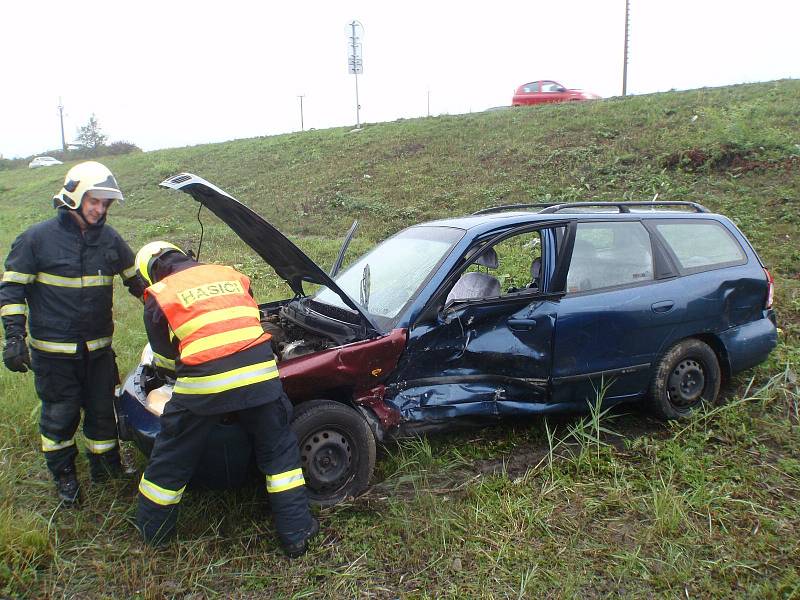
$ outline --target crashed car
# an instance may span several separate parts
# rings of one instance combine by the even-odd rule
[[[777,342],[772,279],[749,242],[731,221],[692,202],[519,205],[491,208],[471,215],[414,225],[385,240],[337,274],[346,243],[329,275],[269,223],[221,189],[194,175],[181,173],[160,185],[186,193],[220,218],[288,283],[294,297],[260,305],[263,328],[270,333],[284,389],[296,408],[293,428],[298,436],[305,479],[312,502],[328,506],[366,490],[375,464],[376,442],[471,421],[585,410],[602,389],[603,403],[638,402],[663,419],[683,419],[703,403],[715,402],[722,379],[764,361]],[[171,395],[172,382],[161,375],[147,347],[138,366],[127,378],[116,401],[120,434],[148,453],[159,430],[159,415]],[[252,443],[233,415],[217,425],[193,482],[212,487],[238,486],[247,481],[253,465]],[[308,296],[303,284],[318,284],[322,288]]]

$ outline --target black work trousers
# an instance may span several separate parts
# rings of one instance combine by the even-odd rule
[[[159,544],[167,541],[174,535],[177,518],[177,509],[185,487],[191,479],[204,452],[208,437],[223,415],[198,415],[178,404],[169,402],[161,418],[161,430],[156,439],[147,468],[140,482],[137,518],[137,525],[147,543]],[[260,471],[265,475],[270,504],[277,531],[282,543],[295,543],[304,540],[312,522],[305,485],[297,485],[302,476],[297,438],[290,427],[292,406],[288,399],[283,395],[272,402],[236,412],[240,422],[253,439],[256,463]],[[292,481],[284,489],[273,484],[277,481]]]
[[[32,356],[35,388],[41,402],[40,428],[42,447],[48,468],[56,479],[67,469],[73,468],[77,451],[74,439],[81,417],[81,408],[84,412],[83,430],[86,441],[87,454],[91,460],[100,459],[119,463],[118,436],[113,406],[114,390],[119,381],[114,352],[109,348],[89,353],[85,348],[83,354],[77,359],[51,357],[41,352],[34,351]]]

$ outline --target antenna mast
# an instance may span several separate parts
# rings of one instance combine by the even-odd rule
[[[348,73],[355,75],[356,113],[357,121],[356,128],[360,130],[360,107],[358,89],[358,75],[363,73],[363,64],[361,40],[363,36],[363,25],[355,19],[347,25],[349,29],[348,44]]]
[[[64,131],[63,112],[64,107],[62,101],[61,97],[59,97],[59,103],[58,107],[60,119],[61,132],[62,150],[65,154],[67,150],[67,146],[66,144]]]
[[[629,55],[629,39],[630,17],[630,0],[625,0],[625,19],[624,42],[624,54],[623,71],[622,94],[624,96],[626,95],[627,87],[627,71]]]

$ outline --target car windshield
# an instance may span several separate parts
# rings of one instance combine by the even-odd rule
[[[369,314],[391,320],[396,317],[422,286],[464,233],[460,228],[419,226],[407,229],[383,242],[355,262],[335,279],[336,283],[354,300],[363,306]],[[326,288],[322,288],[313,296],[316,301],[344,308],[344,304],[337,294]]]

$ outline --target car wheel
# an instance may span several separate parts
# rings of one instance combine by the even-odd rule
[[[328,400],[313,400],[296,406],[292,427],[298,439],[302,467],[310,501],[316,505],[327,506],[336,504],[348,497],[356,496],[366,489],[375,466],[376,454],[375,440],[367,422],[357,411],[341,403]]]
[[[719,363],[716,354],[708,345],[698,339],[690,338],[678,343],[668,350],[661,360],[656,370],[650,391],[651,408],[657,417],[666,420],[685,419],[704,402],[712,404],[716,401],[719,392],[721,375]]]

